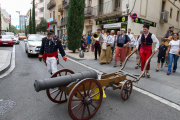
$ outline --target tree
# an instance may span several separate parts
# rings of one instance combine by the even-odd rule
[[[0,10],[0,36],[1,34],[1,8]]]
[[[43,18],[39,24],[37,25],[36,30],[38,32],[46,32],[47,30],[47,23],[45,19]]]
[[[34,0],[33,1],[32,14],[32,34],[36,34],[35,28],[36,30],[35,19],[35,4]]]
[[[11,25],[10,26],[11,32],[15,33],[13,34],[18,34],[18,31],[15,26]]]
[[[31,10],[30,8],[30,12],[29,23],[29,34],[32,34],[32,27],[31,14]]]
[[[79,48],[81,43],[81,39],[83,31],[84,25],[85,14],[84,12],[85,4],[85,0],[70,0],[69,3],[68,15],[67,22],[67,36],[68,44],[68,48],[74,52],[75,52],[75,50]]]
[[[9,22],[9,32],[13,32],[11,30],[11,24]]]

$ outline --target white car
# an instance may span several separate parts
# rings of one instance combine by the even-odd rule
[[[35,55],[39,54],[39,53],[41,46],[42,42],[42,38],[45,37],[43,35],[33,34],[32,34],[27,38],[29,39],[24,39],[25,45],[25,50],[27,54],[28,57],[32,56],[30,55]]]

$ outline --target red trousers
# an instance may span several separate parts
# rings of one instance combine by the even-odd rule
[[[124,47],[116,47],[115,57],[115,61],[118,61],[120,56],[120,61],[121,63],[125,61],[124,60],[126,56],[126,48]]]
[[[141,60],[141,71],[143,71],[145,65],[147,60],[151,55],[152,51],[151,53],[151,50],[142,50],[141,48],[140,52]],[[150,61],[147,66],[146,70],[150,70]]]

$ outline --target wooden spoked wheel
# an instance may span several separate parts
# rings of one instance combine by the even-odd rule
[[[61,91],[57,86],[57,88],[51,89],[47,89],[46,92],[48,97],[52,102],[57,103],[62,103],[67,102],[67,97],[66,93],[63,92],[65,91]],[[54,74],[53,74],[51,78],[53,78],[57,76],[58,77],[59,76],[63,76],[71,74],[74,74],[74,72],[68,69],[64,69],[60,70]]]
[[[121,97],[123,100],[127,100],[130,96],[132,91],[132,87],[133,85],[131,80],[126,80],[121,89]]]
[[[97,80],[91,79],[85,79],[75,85],[71,91],[69,96],[68,103],[68,109],[69,113],[73,120],[87,120],[91,118],[98,110],[102,102],[103,94],[102,88],[100,84]],[[79,94],[79,98],[78,96]]]

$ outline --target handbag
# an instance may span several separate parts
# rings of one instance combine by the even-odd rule
[[[107,47],[106,43],[103,43],[102,45],[102,49],[105,50],[107,49]]]

